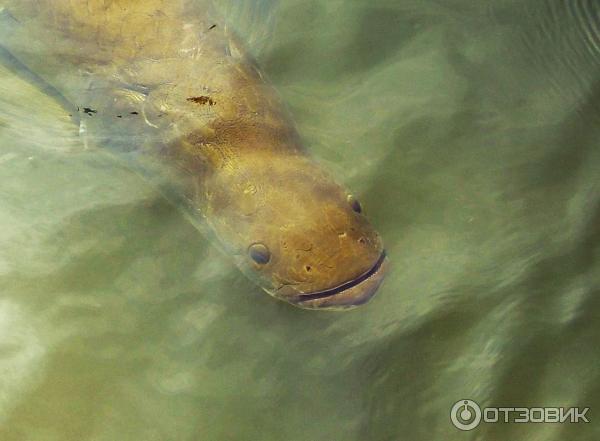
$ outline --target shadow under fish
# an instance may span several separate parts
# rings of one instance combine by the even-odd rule
[[[5,2],[0,18],[5,24],[0,43],[4,46],[0,55],[16,71],[61,103],[85,145],[102,147],[155,185],[198,228],[214,238],[240,269],[269,294],[299,307],[313,309],[347,309],[366,303],[377,291],[389,266],[380,236],[369,223],[358,200],[334,180],[310,157],[281,101],[243,45],[224,23],[212,19],[208,6],[201,2],[154,0],[135,2],[120,0],[21,0]]]

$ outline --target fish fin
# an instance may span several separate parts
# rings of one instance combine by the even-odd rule
[[[14,17],[6,7],[0,5],[0,39],[4,39],[10,36],[20,25],[19,21]]]
[[[77,110],[55,89],[31,71],[2,46],[0,46],[0,134],[3,139],[14,139],[19,145],[65,152],[78,152],[86,149],[85,125],[81,121]]]

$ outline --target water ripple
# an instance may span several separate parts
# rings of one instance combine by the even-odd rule
[[[491,7],[491,14],[496,22],[510,27],[516,39],[511,49],[523,56],[529,66],[536,71],[540,82],[547,81],[552,93],[556,94],[566,101],[565,106],[577,109],[589,96],[600,76],[600,4],[595,0],[546,0],[542,2],[512,2],[508,5]]]

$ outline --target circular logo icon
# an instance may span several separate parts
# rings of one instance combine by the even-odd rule
[[[455,403],[452,408],[450,413],[450,417],[453,425],[460,430],[467,431],[471,430],[478,426],[481,420],[482,414],[480,407],[476,402],[468,399],[463,399]]]

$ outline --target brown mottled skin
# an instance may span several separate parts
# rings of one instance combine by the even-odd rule
[[[348,309],[368,301],[380,285],[387,266],[381,240],[347,190],[339,185],[311,159],[301,144],[295,128],[275,92],[264,80],[262,74],[223,22],[209,21],[210,13],[201,2],[169,0],[0,0],[19,24],[3,44],[27,65],[55,86],[71,102],[92,107],[98,112],[90,120],[108,132],[131,134],[128,147],[167,164],[181,176],[188,214],[203,220],[242,270],[273,296],[304,308]],[[268,251],[268,262],[257,262],[250,251],[253,244]],[[128,116],[115,121],[116,114]]]

